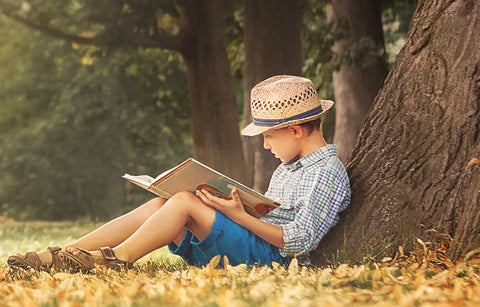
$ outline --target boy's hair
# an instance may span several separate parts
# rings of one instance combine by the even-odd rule
[[[322,119],[322,117],[318,117],[320,118],[314,119],[314,120],[298,124],[300,126],[304,127],[307,131],[308,134],[310,134],[314,131],[316,130],[321,131]]]

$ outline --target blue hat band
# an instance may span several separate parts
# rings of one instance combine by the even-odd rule
[[[315,108],[306,112],[290,117],[282,119],[265,119],[253,118],[253,122],[256,126],[260,126],[271,127],[288,122],[297,120],[305,118],[321,113],[323,110],[321,106],[319,106]]]

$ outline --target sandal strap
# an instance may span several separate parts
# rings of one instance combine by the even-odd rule
[[[98,249],[101,253],[104,258],[108,260],[118,260],[118,259],[115,255],[113,250],[109,247],[102,247]]]
[[[8,257],[7,262],[9,266],[21,268],[26,270],[27,269],[32,268],[35,270],[43,270],[47,267],[41,265],[43,264],[42,263],[37,253],[35,252],[27,252],[22,256],[12,255]]]
[[[26,252],[24,256],[25,261],[29,263],[33,268],[37,270],[41,268],[42,267],[42,263],[37,253],[35,252]]]
[[[103,258],[109,261],[111,263],[107,264],[108,266],[117,270],[123,268],[121,267],[130,269],[133,268],[133,263],[126,261],[121,260],[116,257],[114,251],[109,247],[102,247],[98,249],[101,253]]]
[[[51,268],[62,269],[65,267],[64,262],[60,258],[58,255],[59,251],[61,251],[61,248],[58,246],[54,246],[52,247],[48,247],[47,249],[52,255],[52,262],[50,266],[49,267]]]
[[[19,267],[26,268],[30,267],[36,270],[40,270],[47,271],[52,267],[57,268],[63,268],[63,263],[58,256],[58,252],[62,249],[55,245],[54,247],[48,247],[48,251],[52,254],[52,263],[49,265],[43,265],[43,264],[37,252],[32,251],[30,252],[26,252],[23,257],[14,256],[10,256],[7,262],[10,265]]]
[[[57,246],[52,246],[54,247],[48,247],[47,250],[48,250],[52,253],[53,253],[57,252],[61,250],[61,247]]]

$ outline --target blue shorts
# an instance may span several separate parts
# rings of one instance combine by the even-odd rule
[[[221,261],[219,265],[223,266],[223,256],[227,256],[230,264],[235,265],[244,263],[251,265],[270,265],[272,261],[284,264],[285,258],[280,255],[279,248],[262,239],[250,231],[234,222],[218,211],[216,211],[216,219],[209,234],[200,242],[188,229],[179,246],[172,242],[168,246],[171,252],[182,257],[189,265],[202,266],[208,264],[213,257],[217,255],[221,255]]]

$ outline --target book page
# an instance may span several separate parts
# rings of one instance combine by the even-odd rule
[[[179,166],[175,167],[163,172],[156,177],[152,180],[152,184],[155,181],[157,181],[168,174],[168,173],[173,171]]]
[[[123,176],[122,177],[130,181],[142,184],[142,185],[149,186],[154,182],[154,178],[151,177],[147,175],[139,175],[135,176],[127,174],[126,174]]]

